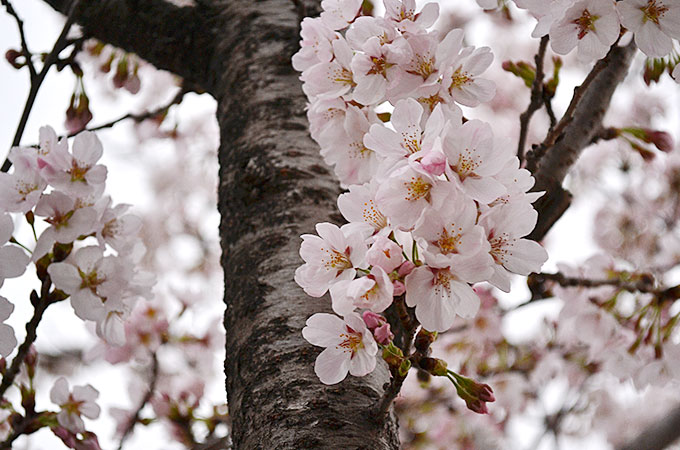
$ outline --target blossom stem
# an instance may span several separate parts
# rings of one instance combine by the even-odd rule
[[[3,376],[0,385],[0,399],[3,398],[6,391],[13,383],[16,376],[19,372],[21,366],[29,352],[31,345],[36,341],[36,331],[45,311],[49,305],[63,299],[55,290],[47,294],[46,292],[52,284],[48,277],[43,283],[42,295],[34,305],[34,310],[32,318],[26,325],[26,336],[23,342],[19,347],[17,353],[13,359],[11,364]]]
[[[154,393],[159,371],[159,365],[156,352],[152,352],[152,362],[151,375],[149,384],[149,388],[134,414],[130,419],[119,441],[118,450],[122,450],[125,440],[129,437],[138,421],[142,410],[150,400]]]
[[[526,110],[520,116],[520,132],[517,152],[517,156],[521,163],[524,158],[524,148],[526,141],[529,123],[533,115],[541,106],[543,102],[543,80],[544,76],[543,63],[549,37],[547,35],[541,38],[538,51],[535,56],[536,70],[531,90],[530,102]]]
[[[70,44],[67,36],[75,20],[74,13],[80,1],[75,0],[72,5],[63,28],[52,50],[47,56],[42,67],[41,71],[34,76],[32,72],[30,90],[12,143],[12,147],[19,146],[27,122],[38,92],[49,70],[58,60],[59,53]],[[5,159],[0,171],[7,173],[13,163],[9,159]],[[30,59],[30,54],[25,57]],[[7,0],[3,0],[4,5]]]

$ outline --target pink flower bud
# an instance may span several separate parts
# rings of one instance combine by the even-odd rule
[[[365,311],[362,316],[363,319],[367,327],[371,330],[381,326],[381,325],[386,323],[386,319],[382,315],[375,313],[371,311]]]
[[[398,296],[404,294],[406,289],[404,283],[398,280],[394,280],[396,281],[393,281],[394,292],[393,294],[394,296]]]
[[[375,240],[371,247],[366,254],[366,260],[371,265],[380,267],[388,274],[397,268],[402,262],[404,260],[401,247],[393,241],[383,236],[376,236]]]
[[[415,268],[415,264],[413,262],[409,261],[405,261],[398,269],[398,273],[400,277],[404,277],[409,274],[410,274],[413,269]]]
[[[389,323],[384,323],[384,324],[375,329],[373,332],[375,339],[379,344],[385,345],[389,344],[394,338],[394,336],[390,329]]]
[[[424,169],[429,173],[434,176],[438,176],[443,174],[446,166],[446,157],[442,152],[438,150],[432,149],[421,160],[421,164]]]
[[[673,150],[674,146],[673,138],[669,133],[662,131],[650,130],[646,130],[650,142],[654,144],[658,149],[665,152],[669,152]]]

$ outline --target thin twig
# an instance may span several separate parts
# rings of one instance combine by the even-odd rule
[[[530,102],[526,110],[520,116],[520,132],[517,153],[520,163],[524,158],[524,146],[525,146],[529,123],[534,112],[538,110],[543,103],[543,98],[544,58],[549,37],[547,35],[541,38],[538,51],[535,57],[535,61],[536,69],[531,91]]]
[[[17,22],[18,30],[20,35],[21,45],[23,55],[26,60],[26,64],[29,70],[31,83],[33,83],[37,74],[37,72],[33,63],[32,58],[33,54],[30,52],[25,35],[22,19],[18,15],[9,1],[10,0],[0,0],[0,3],[5,6],[6,9],[9,14],[14,17],[15,21]]]
[[[51,285],[51,281],[48,276],[43,282],[41,296],[38,301],[34,303],[34,311],[32,317],[26,325],[26,336],[23,342],[19,347],[17,352],[10,366],[4,374],[0,383],[0,399],[3,397],[7,389],[13,384],[14,380],[18,373],[23,362],[36,338],[37,327],[41,320],[45,311],[49,305],[63,299],[63,293],[60,291],[47,292]]]
[[[156,108],[142,113],[128,113],[114,120],[94,127],[86,128],[87,131],[97,131],[103,129],[110,128],[122,121],[129,119],[131,119],[138,123],[156,116],[166,111],[171,105],[180,104],[185,94],[190,91],[182,87],[169,103]],[[81,132],[83,130],[68,134],[68,137],[72,137]]]
[[[531,284],[535,286],[544,284],[547,281],[552,281],[564,287],[574,287],[593,288],[605,286],[610,286],[624,291],[645,293],[652,294],[658,303],[662,303],[668,300],[674,300],[680,297],[680,285],[668,287],[656,287],[652,278],[644,276],[635,281],[629,281],[618,278],[610,279],[590,279],[578,277],[570,277],[558,272],[559,273],[538,273],[529,275]],[[512,309],[517,309],[540,300],[549,298],[543,295],[534,296],[529,300],[518,305]]]
[[[574,94],[568,107],[563,116],[558,123],[546,137],[546,138],[541,145],[546,148],[551,147],[562,133],[567,125],[573,120],[576,109],[585,93],[586,93],[590,84],[596,79],[598,74],[607,66],[606,57],[596,63],[581,85],[574,89]],[[618,40],[613,44],[613,48],[618,45]]]
[[[122,450],[124,442],[132,432],[139,419],[142,410],[150,400],[154,393],[156,384],[158,377],[159,366],[156,352],[152,353],[152,372],[148,390],[137,409],[134,415],[130,420],[125,430],[122,435],[118,446],[118,450]]]
[[[31,111],[39,89],[49,70],[58,60],[58,56],[61,51],[69,45],[67,36],[74,22],[74,13],[80,1],[76,0],[72,5],[63,28],[52,50],[47,56],[40,72],[31,81],[31,85],[24,109],[12,143],[12,147],[18,146],[20,142]],[[10,168],[12,164],[9,159],[5,159],[0,171],[7,172]]]

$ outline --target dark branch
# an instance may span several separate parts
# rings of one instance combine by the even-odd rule
[[[662,419],[654,423],[641,433],[637,438],[625,445],[619,448],[619,450],[661,450],[666,448],[680,437],[680,406],[677,406],[672,410]]]
[[[179,104],[182,100],[184,96],[188,91],[182,87],[178,92],[169,102],[157,108],[141,113],[128,113],[118,118],[106,123],[86,129],[88,131],[97,131],[103,129],[110,128],[114,126],[118,123],[127,119],[131,119],[137,123],[139,123],[145,120],[153,118],[167,111],[172,105]],[[80,132],[69,133],[68,137],[74,136]]]
[[[151,375],[150,377],[149,388],[136,410],[134,415],[130,419],[125,430],[123,432],[119,443],[118,450],[122,449],[124,443],[131,433],[139,420],[142,409],[144,408],[151,399],[155,391],[156,385],[158,379],[159,365],[156,353],[152,353],[152,360]]]
[[[75,22],[82,26],[85,34],[120,48],[128,52],[134,53],[160,69],[171,71],[204,90],[210,92],[214,89],[216,73],[212,64],[214,46],[217,41],[216,33],[220,32],[214,22],[216,15],[203,1],[194,7],[180,7],[163,0],[139,0],[134,2],[123,0],[110,0],[108,1],[86,1],[79,5],[75,13]],[[61,13],[67,12],[75,0],[45,0],[48,4]]]
[[[536,70],[531,92],[530,102],[526,110],[520,116],[520,132],[518,145],[517,156],[521,162],[524,158],[524,146],[525,146],[529,123],[535,111],[539,109],[543,103],[543,86],[544,70],[543,66],[545,53],[549,39],[547,35],[541,39],[538,52],[535,57]]]
[[[69,10],[69,13],[65,24],[51,52],[47,55],[40,73],[36,76],[31,78],[31,84],[29,92],[22,115],[11,146],[18,146],[20,142],[31,111],[38,92],[49,70],[57,61],[60,52],[70,44],[67,37],[69,31],[73,23],[73,11],[78,4],[78,0],[73,3],[73,8]],[[3,172],[7,172],[12,164],[7,158],[0,169]]]
[[[25,61],[29,71],[31,81],[32,83],[37,75],[37,72],[33,63],[32,59],[33,53],[29,50],[26,38],[22,20],[16,12],[9,1],[10,0],[0,0],[0,1],[6,8],[8,13],[13,16],[17,24],[21,42],[22,53],[26,61]]]
[[[571,201],[571,195],[562,186],[562,181],[583,150],[589,145],[602,126],[602,120],[608,108],[615,89],[626,75],[637,47],[632,43],[625,47],[613,47],[605,58],[597,62],[581,87],[577,88],[572,103],[558,125],[551,131],[544,142],[527,155],[527,167],[533,174],[536,180],[533,190],[547,192],[534,205],[540,215],[535,229],[528,237],[535,240],[541,240],[552,226],[567,209]]]

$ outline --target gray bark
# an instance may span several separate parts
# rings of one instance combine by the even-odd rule
[[[217,118],[221,129],[219,202],[218,207],[222,218],[220,228],[225,285],[227,352],[225,367],[234,446],[240,449],[285,448],[368,449],[395,449],[399,446],[395,416],[377,422],[369,414],[380,398],[389,375],[384,365],[366,378],[350,377],[336,386],[323,386],[312,370],[319,349],[308,344],[300,334],[306,320],[313,312],[330,311],[328,298],[311,299],[293,282],[294,269],[302,263],[298,254],[301,234],[314,232],[314,224],[323,221],[340,221],[336,206],[339,185],[320,158],[318,146],[310,139],[304,108],[306,101],[289,60],[298,47],[300,18],[305,13],[304,3],[287,0],[202,1],[196,8],[180,8],[159,0],[121,0],[95,1],[81,0],[74,16],[88,34],[135,53],[160,68],[172,71],[212,94],[218,101]],[[73,0],[45,0],[57,10],[67,12]],[[307,10],[316,10],[313,1]]]

